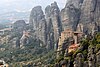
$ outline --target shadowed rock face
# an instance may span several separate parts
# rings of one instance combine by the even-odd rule
[[[48,39],[47,37],[48,43],[49,45],[46,47],[53,47],[54,43],[52,42],[57,42],[58,39],[62,29],[62,27],[60,15],[60,11],[58,6],[56,2],[52,3],[52,4],[47,6],[45,10],[46,17],[47,27]]]
[[[100,22],[99,24],[100,20],[99,21],[100,17],[99,15],[100,13],[100,4],[99,6],[100,2],[99,0],[84,0],[82,4],[81,10],[80,23],[82,23],[84,28],[83,32],[88,33],[94,33],[95,30],[98,30],[99,32]]]
[[[62,9],[61,14],[62,23],[64,31],[66,28],[70,28],[74,30],[77,30],[76,27],[77,29],[77,25],[82,24],[83,26],[83,32],[86,33],[94,33],[95,29],[96,30],[100,31],[99,27],[100,29],[100,22],[99,24],[100,20],[100,15],[99,17],[100,11],[100,5],[98,4],[100,4],[99,0],[68,0],[66,5],[64,9]]]
[[[16,21],[13,25],[13,29],[18,32],[24,32],[22,31],[26,29],[26,24],[24,20],[20,20]]]
[[[29,23],[34,32],[34,37],[37,39],[42,41],[44,45],[45,43],[46,45],[46,23],[43,11],[42,10],[41,6],[37,6],[33,8],[30,15],[30,19]]]
[[[33,8],[31,12],[29,21],[31,26],[32,26],[34,30],[37,30],[40,22],[43,18],[44,20],[44,16],[41,6],[37,6]]]
[[[100,2],[96,2],[100,0],[84,0],[82,5],[81,10],[80,23],[82,23],[84,27],[84,31],[85,33],[89,32],[87,33],[92,33],[92,30],[96,30],[95,29],[97,26],[100,16],[96,15],[100,13],[100,10],[98,6],[99,6],[98,3]]]
[[[80,11],[82,0],[68,0],[68,1],[64,9],[62,9],[61,14],[62,23],[64,31],[66,28],[71,28],[72,30],[76,30],[78,22],[79,22],[80,18],[80,14],[81,10]]]

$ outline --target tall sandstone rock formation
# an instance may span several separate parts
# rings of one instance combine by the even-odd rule
[[[57,42],[58,39],[62,29],[62,27],[60,15],[60,10],[56,2],[55,2],[50,5],[48,5],[45,9],[46,18],[47,24],[47,32],[48,36],[47,34],[48,39],[47,37],[48,43],[48,44],[47,48],[52,47],[54,46],[54,42]],[[52,42],[53,42],[53,43],[52,44]]]
[[[70,28],[74,30],[77,30],[77,26],[79,29],[79,26],[83,28],[81,28],[82,32],[89,34],[87,33],[92,33],[92,34],[96,31],[100,31],[100,15],[99,17],[100,13],[100,4],[99,6],[100,2],[99,0],[68,0],[66,5],[64,9],[62,9],[61,14],[62,23],[64,31],[66,28]]]
[[[30,16],[30,20],[29,23],[30,21],[29,25],[30,23],[30,28],[33,29],[35,38],[38,39],[44,43],[41,44],[45,44],[47,48],[48,49],[52,49],[54,47],[54,43],[56,43],[59,38],[60,32],[61,34],[62,27],[60,15],[60,10],[56,2],[52,3],[52,4],[47,6],[45,9],[45,16],[41,8],[41,6],[37,6],[32,9]]]
[[[41,40],[42,41],[41,44],[44,45],[42,44],[46,45],[46,22],[44,14],[42,10],[41,6],[37,6],[33,8],[30,15],[30,18],[29,23],[32,30],[33,28],[34,33],[34,37],[40,41]]]
[[[73,30],[76,30],[78,22],[79,22],[80,18],[80,13],[81,11],[80,10],[82,1],[80,0],[68,0],[66,5],[64,9],[61,10],[61,18],[62,22],[63,30],[66,30],[66,28],[69,28]]]
[[[30,16],[30,20],[29,23],[32,30],[33,28],[34,33],[34,37],[39,40],[43,42],[47,47],[48,48],[53,48],[55,42],[57,42],[61,33],[62,30],[66,30],[68,28],[69,30],[69,28],[73,30],[74,31],[78,31],[86,33],[86,34],[91,33],[93,34],[95,31],[100,31],[100,15],[99,17],[100,13],[100,1],[98,0],[67,0],[67,2],[65,6],[65,8],[63,8],[60,12],[60,10],[56,2],[52,3],[52,4],[47,6],[45,9],[45,15],[43,12],[41,8],[41,6],[34,7],[31,12]]]
[[[89,32],[87,33],[92,33],[96,30],[100,31],[99,27],[100,29],[100,0],[84,0],[82,4],[81,10],[80,23],[82,23],[84,26],[84,32],[86,33]]]

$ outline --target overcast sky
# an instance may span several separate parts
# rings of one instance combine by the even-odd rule
[[[49,5],[53,2],[56,1],[57,2],[59,7],[60,7],[60,9],[64,7],[66,3],[66,0],[1,0],[0,3],[0,11],[3,12],[7,11],[5,12],[9,11],[7,12],[15,10],[20,11],[27,11],[33,8],[34,6],[41,5],[43,9],[48,5]]]

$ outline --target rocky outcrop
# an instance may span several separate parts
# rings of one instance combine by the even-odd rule
[[[32,39],[31,34],[30,36],[30,32],[26,31],[23,31],[23,34],[21,38],[20,39],[20,47],[23,48],[24,46],[31,45]]]
[[[56,2],[52,3],[52,4],[47,6],[45,10],[46,17],[47,25],[47,35],[48,33],[47,38],[48,36],[47,40],[48,44],[48,49],[49,47],[53,48],[54,44],[55,41],[56,43],[58,39],[62,29],[61,19],[60,16],[60,11],[58,6]]]
[[[41,40],[41,44],[44,45],[46,45],[46,22],[44,14],[42,10],[41,6],[37,6],[33,8],[31,12],[30,17],[29,23],[31,28],[34,32],[34,38],[38,39],[38,41]]]
[[[34,33],[34,37],[42,42],[42,44],[46,45],[48,49],[52,49],[54,46],[54,42],[57,42],[58,39],[61,31],[62,29],[62,27],[60,15],[60,11],[58,6],[56,2],[53,3],[45,8],[45,17],[43,12],[41,6],[34,7],[31,12],[29,24],[30,24],[31,29],[33,29]]]
[[[73,64],[74,64],[74,67],[83,67],[83,61],[81,61],[85,58],[84,57],[81,53],[78,53]]]
[[[97,58],[96,63],[97,67],[100,66],[100,49],[96,54],[96,60]]]
[[[100,25],[99,20],[100,22],[100,15],[99,17],[100,11],[100,7],[99,2],[100,4],[99,0],[94,0],[96,1],[92,0],[68,0],[66,4],[65,8],[60,11],[58,6],[56,2],[55,2],[50,5],[48,5],[45,9],[45,16],[41,8],[41,6],[34,7],[31,12],[30,16],[30,20],[29,21],[30,27],[34,32],[34,37],[39,40],[43,42],[41,43],[44,44],[48,47],[46,48],[52,48],[54,45],[58,40],[62,30],[66,30],[66,28],[71,29],[74,31],[76,31],[83,32],[87,34],[90,33],[94,34],[94,32],[99,31],[100,31]]]
[[[52,7],[48,6],[45,8],[46,20],[47,24],[46,22],[47,26],[47,35],[48,33],[47,38],[47,49],[49,49],[53,48],[54,38],[54,33],[52,21],[50,11],[51,11],[50,8]]]
[[[96,31],[100,31],[100,22],[99,24],[100,20],[100,15],[99,17],[100,11],[100,5],[98,4],[100,4],[99,0],[68,0],[66,5],[64,9],[62,9],[61,14],[63,28],[65,31],[66,28],[70,28],[74,30],[77,30],[77,26],[82,25],[83,26],[82,29],[83,29],[82,32],[87,33],[85,34],[92,33],[92,34]]]
[[[76,30],[78,22],[79,22],[80,18],[80,14],[81,10],[80,11],[82,0],[68,0],[66,5],[64,9],[62,9],[61,14],[62,23],[64,31],[66,28],[69,28],[73,30]]]
[[[12,25],[14,33],[15,32],[21,32],[22,33],[26,28],[26,24],[24,20],[19,20],[17,21]]]
[[[20,38],[18,37],[13,38],[11,41],[10,41],[13,46],[11,47],[16,48],[20,48]]]
[[[50,15],[53,27],[54,35],[54,41],[56,42],[58,40],[61,30],[61,25],[62,27],[61,23],[61,19],[59,14],[60,12],[60,11],[58,7],[56,2],[55,2],[51,4],[50,11]]]
[[[10,42],[13,46],[13,48],[17,48],[18,47],[19,49],[20,45],[20,39],[23,34],[23,31],[25,31],[27,26],[27,25],[24,20],[18,20],[12,24],[12,31],[11,32],[13,33],[9,34],[10,38]]]
[[[95,47],[88,47],[88,61],[89,67],[96,67],[96,63],[95,65],[96,61],[96,57],[95,52]]]
[[[81,10],[80,23],[82,23],[84,26],[84,32],[87,33],[93,33],[96,31],[94,30],[99,30],[100,24],[99,25],[100,20],[99,22],[100,16],[99,17],[100,11],[100,5],[98,4],[100,4],[99,0],[84,0],[82,4]]]

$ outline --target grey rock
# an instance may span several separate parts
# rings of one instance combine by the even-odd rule
[[[33,31],[34,35],[34,39],[35,38],[43,42],[41,43],[44,44],[45,44],[47,48],[51,48],[50,49],[54,47],[54,43],[56,44],[60,35],[62,30],[66,30],[66,28],[69,28],[75,31],[75,30],[78,31],[83,32],[87,34],[92,33],[92,36],[95,32],[96,31],[100,31],[100,15],[99,17],[100,11],[100,7],[99,3],[100,4],[99,0],[68,0],[66,4],[65,8],[60,11],[58,6],[56,2],[52,3],[52,4],[47,6],[45,9],[45,16],[42,10],[41,6],[37,6],[32,9],[30,16],[29,23],[30,27],[34,32]]]
[[[83,67],[83,62],[82,62],[84,58],[85,57],[81,54],[83,53],[78,53],[74,61],[74,67]]]
[[[57,42],[58,39],[62,29],[62,27],[60,15],[60,11],[58,6],[56,2],[52,3],[52,4],[47,6],[45,10],[46,17],[47,25],[47,32],[48,36],[47,34],[48,39],[47,37],[48,42],[47,40],[48,43],[47,48],[49,48],[50,46],[50,48],[54,47],[54,42]]]
[[[20,48],[22,48],[26,46],[34,44],[33,43],[33,38],[29,31],[24,31],[23,34],[20,39]]]
[[[20,46],[20,38],[17,37],[13,38],[11,41],[10,39],[10,44],[14,45],[11,47],[13,48],[19,48]]]
[[[37,6],[33,8],[31,12],[30,17],[29,24],[31,28],[34,32],[34,37],[39,40],[41,40],[42,45],[46,45],[46,22],[44,14],[42,10],[41,6]]]
[[[17,20],[15,23],[14,22],[12,26],[15,33],[15,31],[18,32],[23,32],[26,28],[26,24],[24,20]]]
[[[88,62],[89,61],[84,61],[84,63],[83,67],[89,67]]]
[[[100,22],[100,15],[99,17],[100,11],[100,5],[98,4],[100,4],[99,0],[68,0],[66,5],[64,9],[61,10],[61,18],[63,29],[64,30],[67,28],[71,28],[73,30],[77,30],[77,26],[79,31],[79,29],[78,25],[82,24],[81,25],[80,31],[81,30],[83,32],[88,34],[89,33],[95,34],[93,33],[96,31],[100,31],[100,25],[99,20]]]
[[[100,15],[100,5],[98,4],[100,4],[99,0],[84,0],[82,5],[81,10],[80,23],[82,23],[84,26],[84,32],[87,33],[92,33],[96,30],[100,31],[99,30],[100,24],[98,23],[100,18],[99,13]],[[96,28],[97,26],[97,30]]]
[[[61,18],[64,31],[66,28],[69,28],[73,30],[76,30],[78,22],[79,22],[80,18],[80,14],[81,10],[80,9],[81,5],[79,4],[81,4],[81,0],[68,0],[66,5],[64,9],[62,9],[61,14]]]
[[[89,47],[88,48],[88,61],[89,67],[96,67],[96,58],[95,51],[95,47],[91,47],[93,46]]]
[[[100,49],[96,54],[96,60],[97,58],[96,63],[97,67],[100,66]]]

